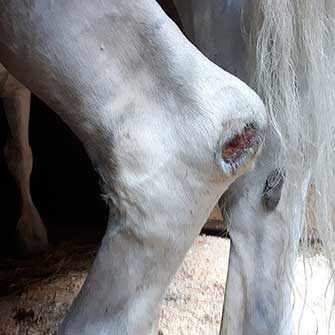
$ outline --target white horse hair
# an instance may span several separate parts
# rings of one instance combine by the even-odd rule
[[[317,216],[316,229],[326,250],[330,250],[334,235],[332,209],[334,202],[334,190],[335,182],[334,173],[335,153],[334,149],[335,131],[335,59],[334,55],[335,41],[335,2],[330,0],[313,1],[295,0],[258,0],[253,2],[253,16],[251,20],[251,29],[256,31],[248,36],[255,38],[251,42],[250,62],[255,66],[249,66],[252,85],[262,97],[266,104],[273,126],[281,137],[282,146],[281,161],[286,170],[286,182],[298,193],[302,192],[297,181],[309,178],[316,189],[316,203],[312,210]],[[304,205],[301,217],[301,227],[308,223],[310,213]],[[291,217],[296,205],[288,198],[287,217]],[[297,194],[291,193],[292,201],[296,198]]]
[[[250,22],[257,33],[248,35],[257,39],[251,42],[252,49],[250,60],[256,66],[250,66],[252,84],[265,101],[273,126],[281,137],[282,147],[281,160],[286,172],[286,182],[290,188],[290,194],[286,194],[286,218],[296,217],[296,200],[304,188],[300,187],[306,179],[313,184],[316,190],[316,201],[310,209],[305,205],[301,206],[300,225],[302,232],[304,226],[309,224],[312,212],[316,215],[315,227],[324,247],[325,252],[330,252],[333,246],[334,236],[333,212],[335,179],[334,174],[335,153],[334,149],[335,131],[335,59],[334,55],[335,39],[335,2],[328,0],[324,1],[280,0],[259,0],[254,3],[254,15]],[[309,243],[310,239],[303,239],[304,243]],[[304,200],[307,194],[303,194]]]
[[[288,275],[292,268],[292,252],[297,253],[297,242],[300,236],[300,249],[305,256],[312,242],[319,239],[322,245],[323,254],[327,257],[331,272],[334,272],[334,233],[335,177],[334,173],[335,155],[335,24],[335,0],[257,0],[250,3],[250,7],[245,9],[245,28],[250,31],[250,82],[265,102],[273,126],[281,138],[282,150],[279,159],[286,172],[286,184],[282,199],[281,213],[286,221],[291,223],[287,226],[290,230],[286,256]],[[308,201],[307,193],[312,186],[314,201]],[[313,241],[308,232],[313,228]],[[329,279],[334,285],[334,275]]]

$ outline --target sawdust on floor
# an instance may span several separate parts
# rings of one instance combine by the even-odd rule
[[[161,329],[164,335],[217,334],[220,324],[224,290],[225,275],[227,266],[227,257],[229,245],[219,238],[200,236],[196,241],[187,256],[183,264],[169,288],[165,298],[161,314]],[[42,273],[48,274],[43,278],[38,270],[34,275],[38,278],[24,279],[29,282],[24,287],[24,292],[20,292],[22,285],[12,287],[13,293],[6,297],[0,298],[0,335],[48,335],[54,333],[85,279],[87,270],[94,254],[94,250],[83,255],[74,248],[65,262],[62,257],[68,246],[53,253],[49,258],[53,258],[54,262],[49,261],[45,264],[46,259],[42,259],[42,265],[36,265],[37,270],[43,268]],[[31,261],[26,261],[26,266],[20,266],[18,270],[23,276],[31,273],[32,269],[28,270]],[[51,276],[47,275],[53,271],[58,271]],[[77,265],[71,270],[73,261]],[[79,259],[82,264],[78,266]]]
[[[85,279],[87,270],[95,254],[96,247],[61,246],[43,259],[36,261],[35,267],[29,260],[18,266],[13,266],[7,274],[6,280],[14,279],[15,275],[22,277],[18,287],[14,282],[9,289],[10,295],[0,298],[0,335],[45,335],[54,334],[58,326]],[[171,284],[165,297],[161,315],[160,327],[164,335],[217,335],[219,331],[227,270],[227,265],[229,250],[229,241],[223,238],[200,236],[195,242],[174,280]],[[330,315],[325,305],[325,292],[327,287],[329,275],[326,270],[325,261],[322,257],[315,257],[306,265],[300,260],[297,267],[296,309],[294,314],[296,334],[309,335],[328,335],[328,328],[326,317]],[[335,334],[334,323],[331,323],[329,334]],[[306,282],[308,294],[307,300],[303,299]],[[6,269],[0,263],[0,275],[5,273]],[[305,305],[304,317],[300,319],[301,309]],[[331,291],[328,287],[328,302],[331,302]],[[32,270],[34,266],[36,270],[32,279]],[[299,319],[301,320],[299,333]],[[68,248],[73,251],[68,253]]]

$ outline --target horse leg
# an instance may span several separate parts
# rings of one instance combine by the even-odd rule
[[[60,328],[59,335],[69,335],[102,334],[112,333],[116,335],[154,335],[157,331],[157,320],[159,316],[160,306],[167,287],[217,201],[219,197],[236,178],[248,168],[255,158],[256,147],[249,148],[242,154],[245,160],[231,162],[238,170],[236,175],[227,173],[222,169],[224,176],[215,166],[215,160],[228,155],[242,137],[242,133],[233,139],[229,138],[225,143],[215,140],[215,147],[199,159],[205,166],[205,173],[199,173],[200,165],[195,154],[188,151],[190,168],[183,165],[176,157],[184,148],[180,146],[167,147],[157,151],[156,142],[147,142],[144,135],[140,144],[120,148],[115,145],[113,154],[109,153],[107,162],[119,162],[110,172],[114,176],[103,178],[109,181],[106,198],[110,200],[111,210],[108,228],[96,258],[85,282]],[[136,174],[136,180],[127,160],[116,159],[122,155],[136,160],[136,167],[142,174]],[[156,137],[155,130],[149,125],[143,125],[140,132]],[[222,159],[223,167],[227,167],[228,161]],[[156,169],[164,159],[163,168]],[[146,157],[150,157],[150,165],[146,164]],[[196,140],[203,144],[204,139],[200,137]],[[207,137],[207,132],[201,136]],[[129,133],[130,139],[134,135]]]
[[[284,182],[284,173],[275,164],[276,160],[273,154],[276,146],[267,145],[258,162],[255,169],[233,184],[229,190],[220,201],[220,205],[223,215],[231,219],[229,230],[231,241],[228,275],[225,298],[225,303],[220,335],[285,335],[292,334],[292,288],[290,284],[291,273],[296,257],[296,249],[299,239],[297,223],[282,219],[280,212],[283,201],[280,202],[281,193]]]
[[[173,192],[173,196],[165,196],[153,187],[156,182],[150,181],[151,187],[142,188],[143,203],[128,204],[127,212],[112,218],[98,254],[84,285],[66,317],[59,331],[59,335],[65,335],[106,334],[110,332],[116,335],[156,335],[160,307],[166,288],[177,270],[190,246],[202,227],[204,221],[203,213],[197,218],[192,217],[195,209],[184,207],[186,202],[181,199],[193,195],[180,193],[179,185],[181,181],[174,181],[170,178],[167,182]],[[179,213],[175,218],[168,213]],[[160,181],[166,180],[164,175]],[[210,199],[214,206],[215,200]]]
[[[11,137],[8,141],[5,148],[5,155],[7,162],[8,168],[16,182],[20,193],[21,205],[21,216],[17,225],[17,235],[20,249],[23,254],[29,255],[39,253],[46,249],[48,245],[47,232],[38,212],[33,203],[30,191],[30,177],[32,170],[33,159],[28,137],[30,106],[30,91],[23,86],[13,77],[9,75],[4,88],[4,106],[11,133]]]
[[[100,163],[104,167],[117,161],[104,173],[106,199],[110,202],[111,210],[108,227],[97,256],[83,286],[60,327],[59,335],[102,335],[110,333],[116,335],[155,335],[161,302],[167,287],[187,252],[219,198],[231,183],[253,163],[258,145],[258,137],[249,133],[260,127],[256,126],[244,127],[241,134],[234,137],[228,136],[227,140],[220,140],[219,136],[206,131],[196,138],[195,146],[184,148],[181,144],[168,146],[164,140],[161,147],[161,129],[152,127],[150,123],[141,125],[141,142],[137,140],[137,128],[129,125],[126,139],[136,139],[130,143],[115,145],[112,152],[99,156],[107,161]],[[196,155],[197,151],[209,137],[215,147],[207,149],[204,154]],[[248,146],[244,153],[236,152],[241,159],[229,160],[232,150],[241,150],[239,144]],[[98,132],[94,138],[95,143],[94,148],[102,147],[106,139],[100,139]],[[246,142],[241,139],[251,135],[253,140]],[[187,165],[178,159],[178,155],[182,155]],[[188,126],[194,132],[194,123]],[[202,122],[201,127],[209,127]],[[223,136],[227,136],[226,129]],[[148,142],[146,136],[151,137]]]

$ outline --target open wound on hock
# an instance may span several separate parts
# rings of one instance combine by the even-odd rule
[[[233,131],[229,137],[225,139],[221,145],[221,149],[219,162],[223,175],[227,174],[234,175],[241,172],[241,169],[245,170],[252,167],[255,160],[261,148],[264,138],[264,133],[253,123],[249,123],[244,126],[244,128],[238,131]]]

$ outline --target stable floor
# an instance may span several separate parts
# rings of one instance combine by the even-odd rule
[[[64,315],[80,288],[85,278],[87,270],[93,258],[97,248],[96,244],[87,244],[67,242],[54,247],[46,256],[34,260],[18,261],[9,260],[1,262],[0,267],[0,326],[0,335],[42,335],[53,334]],[[221,307],[223,302],[229,250],[229,240],[215,237],[200,236],[195,242],[169,289],[165,298],[161,318],[161,329],[164,335],[218,335],[221,316]],[[328,335],[326,320],[327,312],[324,307],[324,296],[327,285],[327,273],[322,257],[315,257],[308,260],[305,264],[300,259],[297,269],[298,280],[297,281],[295,317],[297,332],[302,308],[305,303],[305,310],[300,323],[300,334],[307,335]],[[329,334],[335,334],[334,322],[331,326]],[[306,286],[307,282],[307,300],[302,299]],[[329,293],[328,302],[331,298]]]

